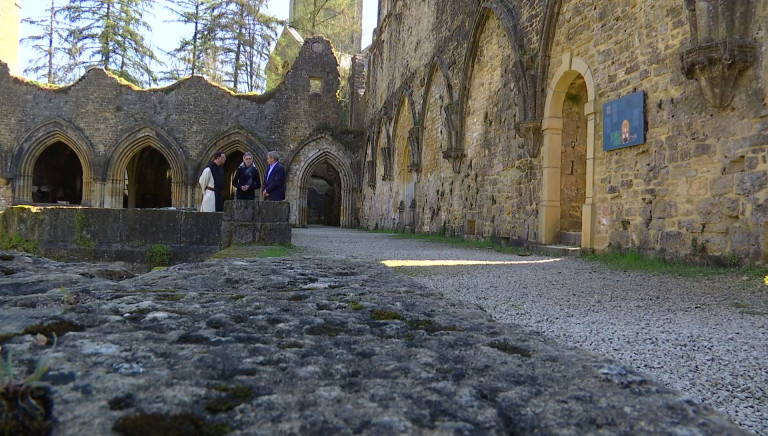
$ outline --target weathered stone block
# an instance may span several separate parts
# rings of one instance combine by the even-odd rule
[[[121,214],[122,228],[124,233],[122,240],[142,242],[149,244],[173,244],[179,240],[180,232],[182,221],[180,211],[145,209],[122,209]]]
[[[181,215],[181,225],[180,240],[182,245],[199,246],[218,246],[220,243],[223,214],[211,213],[189,212],[183,212]]]
[[[768,186],[768,174],[765,172],[759,172],[755,173],[746,173],[737,175],[736,194],[754,194],[764,189]]]
[[[290,203],[286,201],[275,202],[269,201],[259,202],[259,207],[257,213],[254,214],[254,218],[263,223],[277,223],[288,222],[290,215]]]
[[[290,225],[287,221],[282,223],[264,223],[258,226],[258,241],[266,245],[279,244],[286,244],[291,242],[291,229]]]
[[[687,249],[687,241],[686,236],[683,232],[677,231],[666,231],[660,233],[659,238],[659,245],[660,247],[672,252],[685,252]]]

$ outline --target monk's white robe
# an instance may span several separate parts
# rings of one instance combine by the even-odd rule
[[[205,188],[207,187],[214,188],[214,180],[210,168],[206,167],[199,178],[199,184],[203,192],[201,204],[199,210],[202,212],[215,212],[215,191]]]

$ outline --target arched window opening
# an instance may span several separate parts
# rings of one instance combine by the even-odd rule
[[[67,204],[80,204],[82,200],[83,172],[81,163],[75,152],[66,144],[62,142],[56,142],[45,149],[36,160],[33,172],[32,191],[32,199],[34,203]]]

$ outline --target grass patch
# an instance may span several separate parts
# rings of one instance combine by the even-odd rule
[[[503,246],[497,243],[490,241],[482,241],[468,240],[458,237],[451,237],[438,234],[409,233],[405,232],[398,232],[388,229],[374,230],[368,232],[377,233],[392,234],[399,239],[404,239],[419,240],[453,246],[458,248],[475,249],[486,249],[508,254],[525,255],[531,255],[530,251],[523,247]]]
[[[285,244],[281,245],[262,246],[252,245],[234,245],[220,251],[212,256],[212,258],[219,259],[240,258],[244,259],[255,258],[263,258],[286,257],[295,253],[298,249],[291,244]]]
[[[603,264],[612,269],[650,272],[668,274],[685,277],[709,277],[721,275],[740,275],[749,280],[758,280],[763,281],[768,275],[768,268],[761,268],[753,266],[735,267],[723,267],[695,265],[678,260],[669,260],[657,257],[653,257],[632,251],[625,252],[591,253],[582,255],[582,258]]]

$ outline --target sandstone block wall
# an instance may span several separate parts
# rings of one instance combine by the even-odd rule
[[[416,230],[523,243],[567,242],[566,233],[575,233],[584,247],[595,249],[626,248],[669,255],[768,261],[768,163],[765,158],[768,139],[765,50],[767,45],[768,4],[759,1],[711,2],[690,3],[700,10],[688,11],[685,1],[658,2],[650,0],[457,1],[410,2],[391,0],[380,5],[380,21],[370,55],[367,92],[367,142],[362,222],[365,227],[396,227],[402,214]],[[645,93],[646,143],[604,152],[602,104],[639,90]],[[693,51],[701,59],[714,59],[705,44],[721,41],[729,54],[717,62],[734,80],[707,86],[705,61],[686,71],[682,60]],[[421,163],[403,178],[405,148]],[[407,117],[419,134],[417,143],[407,141],[402,124]],[[415,209],[415,219],[397,210],[401,201]],[[732,100],[717,93],[726,88],[732,91]],[[728,100],[724,106],[713,101]]]

